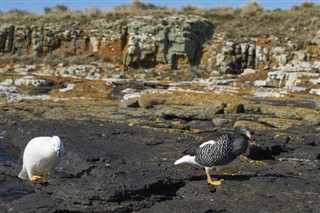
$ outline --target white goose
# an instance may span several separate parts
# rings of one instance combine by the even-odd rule
[[[62,142],[58,136],[54,136],[52,137],[37,137],[31,140],[27,145],[24,151],[23,158],[23,164],[22,169],[18,176],[19,178],[24,179],[28,179],[35,182],[47,182],[47,178],[49,173],[54,170],[54,168],[61,162],[64,151],[64,146]],[[43,179],[41,176],[38,175],[43,175]]]

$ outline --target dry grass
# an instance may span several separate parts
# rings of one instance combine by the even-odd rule
[[[13,56],[9,55],[11,56],[1,56],[0,59],[0,64],[38,64],[43,63],[43,61],[42,59],[35,56],[27,56],[29,55],[21,56]]]
[[[215,8],[209,9],[210,13],[206,13],[204,16],[216,26],[216,31],[225,33],[228,38],[233,39],[253,36],[255,37],[263,35],[274,35],[283,38],[288,38],[296,42],[304,43],[305,41],[310,40],[315,36],[320,27],[320,19],[318,15],[320,12],[320,4],[315,4],[311,7],[307,7],[303,4],[299,6],[295,6],[290,10],[282,10],[278,9],[274,10],[264,10],[254,2],[243,6],[234,10],[230,8]]]
[[[91,57],[75,56],[64,57],[63,55],[52,55],[48,54],[47,56],[41,57],[25,55],[19,56],[12,55],[8,56],[1,56],[0,59],[0,65],[11,64],[40,64],[49,65],[54,67],[60,64],[63,64],[64,66],[76,64],[79,65],[89,64],[94,63],[105,62],[106,59],[102,57],[96,56]]]
[[[55,89],[51,91],[51,95],[52,95],[59,98],[73,98],[78,97],[76,98],[85,97],[95,99],[106,99],[107,97],[110,93],[112,89],[113,88],[108,88],[103,81],[87,81],[83,82],[77,82],[75,88],[69,91],[65,92],[60,92],[59,89]]]

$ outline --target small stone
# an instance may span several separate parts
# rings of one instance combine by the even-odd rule
[[[229,119],[219,118],[214,118],[213,120],[212,118],[212,123],[216,126],[221,127],[219,126],[223,126],[231,121],[227,120]]]

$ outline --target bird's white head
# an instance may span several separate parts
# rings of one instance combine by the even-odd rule
[[[64,151],[64,147],[63,143],[58,136],[53,136],[51,140],[53,147],[54,151],[56,152],[58,157],[64,156],[63,155]]]

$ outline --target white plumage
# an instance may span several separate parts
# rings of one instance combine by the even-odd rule
[[[217,141],[211,140],[206,142],[205,142],[200,145],[199,147],[203,147],[208,144],[213,145],[218,142],[215,142]]]
[[[195,157],[196,156],[187,155],[183,156],[183,157],[179,159],[174,162],[174,165],[176,165],[184,163],[195,164],[193,165],[201,166],[200,164],[196,162]],[[213,140],[209,140],[209,141],[203,143],[199,146],[200,148],[205,146],[208,145],[213,145],[217,143],[217,142]]]
[[[181,158],[175,161],[174,165],[177,165],[183,163],[188,163],[200,166],[195,160],[195,156],[186,155]]]
[[[54,169],[60,162],[62,158],[64,151],[64,146],[62,142],[58,136],[54,136],[52,137],[37,137],[31,140],[27,145],[24,151],[23,158],[23,164],[22,169],[18,176],[19,178],[24,179],[28,179],[32,181],[37,181],[43,178],[38,175],[43,175],[45,181],[47,181],[47,177],[50,172],[54,170]]]

